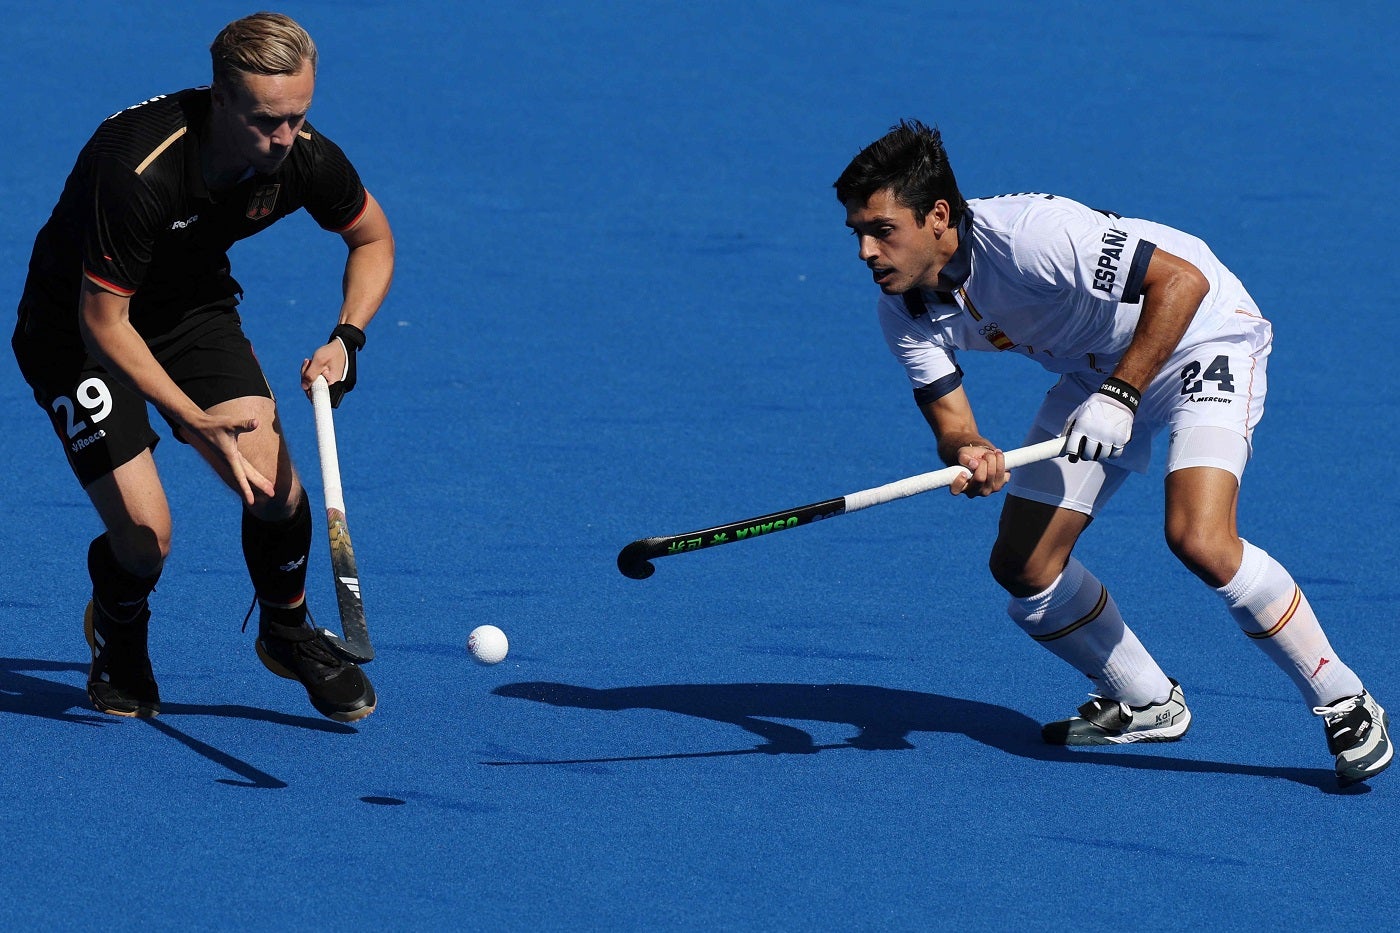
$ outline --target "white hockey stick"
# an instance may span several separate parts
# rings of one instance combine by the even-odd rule
[[[360,582],[346,518],[334,425],[328,385],[324,377],[317,377],[311,388],[331,556],[337,602],[343,638],[326,629],[321,630],[333,647],[346,658],[356,663],[365,663],[374,659],[375,653],[370,640],[360,592]]]

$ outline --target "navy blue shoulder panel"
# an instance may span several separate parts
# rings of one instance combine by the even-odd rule
[[[1124,286],[1121,302],[1128,304],[1137,304],[1141,298],[1141,291],[1147,268],[1156,249],[1156,245],[1148,241],[1140,240],[1135,251]]]
[[[945,396],[955,390],[962,384],[963,372],[960,367],[956,371],[945,376],[928,385],[915,388],[913,392],[916,403],[921,406]]]

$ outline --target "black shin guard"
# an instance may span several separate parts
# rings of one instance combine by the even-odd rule
[[[299,604],[304,596],[307,569],[306,565],[313,533],[310,508],[304,492],[295,510],[289,518],[274,522],[266,522],[257,518],[245,508],[242,521],[242,543],[245,559],[257,598],[262,605],[289,606]]]
[[[146,608],[149,594],[153,591],[160,576],[159,571],[152,577],[139,577],[129,572],[119,564],[112,549],[108,536],[104,533],[90,543],[87,558],[88,568],[93,587],[94,602],[105,616],[117,622],[129,622],[137,619]]]

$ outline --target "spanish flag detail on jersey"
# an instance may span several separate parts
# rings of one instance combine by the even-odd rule
[[[989,322],[979,329],[979,333],[986,339],[999,351],[1014,349],[1016,345],[1001,329],[995,322]],[[968,296],[965,288],[958,288],[958,294],[964,302],[965,308],[975,321],[982,322],[982,315],[978,312]]]

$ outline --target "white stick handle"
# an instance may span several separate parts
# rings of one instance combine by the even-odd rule
[[[877,487],[850,494],[844,497],[846,514],[855,511],[950,485],[957,477],[970,474],[967,469],[958,464],[943,469],[910,477]],[[1057,437],[1042,442],[1005,452],[1004,458],[1007,470],[1059,456],[1064,451],[1065,437]]]
[[[311,397],[314,410],[317,441],[323,484],[323,490],[326,509],[335,509],[343,514],[345,510],[334,425],[327,381],[323,376],[318,376],[311,386]]]

